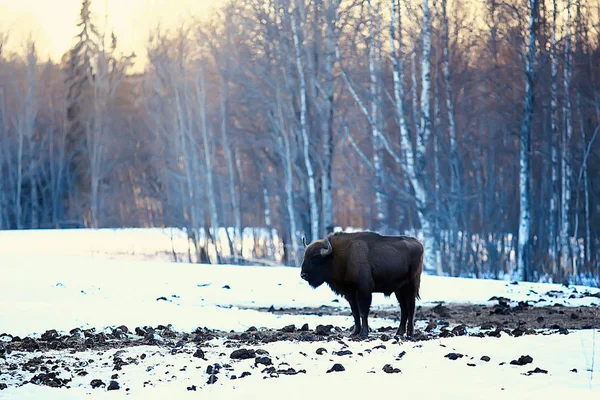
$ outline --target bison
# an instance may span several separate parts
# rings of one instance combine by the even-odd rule
[[[314,288],[326,283],[336,294],[344,296],[350,304],[354,321],[354,326],[351,336],[367,337],[369,332],[367,320],[373,293],[382,293],[387,296],[394,293],[399,303],[401,311],[401,321],[396,335],[412,337],[414,330],[415,301],[419,298],[420,279],[423,267],[423,246],[416,238],[405,236],[383,236],[375,232],[331,233],[324,239],[307,244],[303,237],[305,251],[301,269],[301,278]]]

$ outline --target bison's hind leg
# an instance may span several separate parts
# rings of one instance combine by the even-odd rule
[[[395,294],[400,306],[401,315],[400,316],[400,325],[396,333],[397,336],[402,336],[406,333],[408,314],[408,301],[407,301],[405,291],[401,290],[395,292]]]
[[[397,334],[401,336],[406,333],[407,337],[412,337],[414,333],[414,321],[416,302],[417,289],[409,286],[405,286],[400,290],[396,292],[396,296],[400,305],[401,311],[401,322]]]
[[[359,335],[361,330],[360,316],[359,311],[358,302],[356,292],[351,292],[353,293],[345,295],[345,296],[351,307],[353,317],[354,321],[354,327],[350,335],[352,337]]]

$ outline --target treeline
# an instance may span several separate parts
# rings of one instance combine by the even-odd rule
[[[0,229],[175,226],[186,227],[200,259],[207,260],[208,249],[228,255],[219,261],[235,262],[240,256],[240,234],[245,227],[262,227],[281,236],[288,264],[298,263],[303,238],[321,238],[335,226],[368,228],[387,233],[409,232],[421,236],[426,247],[426,270],[438,274],[554,280],[561,282],[597,282],[600,272],[600,240],[598,198],[600,194],[600,148],[596,142],[600,121],[600,4],[591,0],[409,0],[370,1],[310,0],[243,0],[226,3],[207,21],[182,21],[181,29],[149,31],[148,62],[142,74],[127,73],[136,57],[121,54],[116,36],[96,29],[88,0],[83,0],[75,45],[58,64],[39,59],[32,41],[19,56],[1,51],[9,36],[0,34]],[[228,241],[215,240],[210,233],[228,226]]]

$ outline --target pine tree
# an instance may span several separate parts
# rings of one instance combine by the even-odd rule
[[[98,51],[98,44],[99,36],[96,28],[91,19],[91,0],[83,0],[78,23],[79,33],[76,37],[77,42],[67,55],[65,70],[65,83],[67,87],[67,151],[71,158],[69,172],[70,183],[76,194],[68,199],[68,208],[71,215],[81,218],[85,203],[80,195],[89,193],[90,189],[89,175],[90,165],[86,152],[86,130],[89,129],[90,117],[93,106],[93,60]]]

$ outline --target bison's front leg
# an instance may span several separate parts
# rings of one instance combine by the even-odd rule
[[[356,293],[352,292],[352,293],[345,296],[351,307],[352,313],[354,320],[354,327],[352,331],[350,336],[353,337],[359,335],[361,329],[360,318],[359,310],[358,305]]]
[[[372,293],[358,292],[357,297],[359,312],[361,320],[361,325],[360,336],[364,338],[368,336],[369,331],[368,324],[368,316],[372,299]]]

